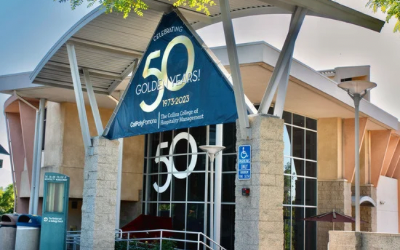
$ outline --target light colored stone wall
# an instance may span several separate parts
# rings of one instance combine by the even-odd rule
[[[361,204],[360,209],[360,219],[365,222],[364,223],[360,223],[360,231],[367,232],[377,232],[377,208],[375,207],[363,206]],[[368,196],[372,198],[376,203],[378,203],[377,196],[377,190],[373,185],[369,184],[368,185],[364,185],[360,186],[360,196]],[[356,208],[352,207],[352,217],[355,217],[355,209]],[[354,231],[355,229],[355,224],[352,224],[352,229],[350,230]],[[352,191],[354,194],[355,190],[355,188],[353,185],[352,187]]]
[[[400,234],[373,233],[368,232],[340,231],[329,231],[329,250],[390,250],[399,249],[400,243]]]
[[[115,233],[115,212],[117,189],[118,153],[118,141],[111,141],[103,138],[93,137],[94,156],[86,156],[84,172],[84,188],[83,195],[81,237],[81,250],[90,250],[94,249],[98,250],[105,249],[109,250],[114,249]]]
[[[283,139],[283,120],[274,117],[260,116],[250,116],[250,120],[252,132],[252,139],[248,140],[241,137],[240,130],[237,128],[237,146],[249,144],[252,146],[252,171],[251,180],[245,181],[236,180],[236,199],[235,222],[235,250],[251,250],[282,249],[284,244],[283,223],[283,209],[282,205],[283,199],[283,152],[284,148]],[[243,187],[250,188],[251,192],[250,196],[242,196],[241,191]]]
[[[334,208],[336,212],[342,213],[351,216],[351,183],[348,183],[347,180],[326,180],[322,181],[318,180],[318,210],[317,214],[332,212]],[[318,222],[317,225],[317,250],[323,250],[327,249],[329,238],[328,231],[333,229],[333,224],[328,222]],[[351,224],[347,223],[335,223],[335,230],[351,230]]]

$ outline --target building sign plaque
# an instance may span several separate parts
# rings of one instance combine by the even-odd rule
[[[238,179],[241,180],[249,180],[251,177],[251,146],[249,145],[242,145],[238,147],[238,169],[237,167],[238,175]]]

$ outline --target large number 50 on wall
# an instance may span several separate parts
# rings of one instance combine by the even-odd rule
[[[184,139],[188,140],[193,154],[189,165],[187,168],[186,172],[181,172],[176,169],[172,156],[169,158],[165,156],[160,157],[160,149],[168,147],[168,142],[162,142],[157,146],[155,162],[157,163],[161,162],[164,163],[168,173],[167,175],[167,179],[164,185],[160,187],[157,183],[153,183],[153,187],[158,193],[162,193],[166,191],[169,186],[171,181],[172,175],[179,179],[183,179],[188,177],[194,169],[196,165],[197,161],[197,145],[195,139],[189,133],[183,132],[175,136],[173,140],[169,149],[169,155],[173,155],[175,146],[180,140]]]

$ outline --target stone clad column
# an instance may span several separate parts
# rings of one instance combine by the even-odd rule
[[[236,199],[235,234],[235,250],[251,250],[282,249],[284,244],[283,221],[283,205],[282,207],[284,187],[283,174],[284,145],[283,138],[284,120],[275,117],[255,115],[249,117],[252,131],[252,139],[248,140],[242,138],[239,129],[237,131],[237,146],[242,145],[252,145],[252,171],[251,180],[245,181],[240,181],[236,179]],[[242,196],[241,191],[243,187],[250,188],[250,197]]]
[[[93,138],[94,155],[85,157],[84,176],[83,203],[82,207],[81,250],[90,250],[94,249],[99,250],[109,250],[114,249],[115,233],[115,212],[117,189],[118,152],[118,140],[112,141],[99,137]]]

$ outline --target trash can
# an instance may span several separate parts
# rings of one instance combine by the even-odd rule
[[[0,229],[0,249],[5,250],[13,250],[15,249],[16,229],[16,225],[18,217],[18,214],[5,214],[1,216]]]
[[[36,216],[28,214],[19,215],[17,222],[16,239],[15,250],[39,250],[40,240],[40,234],[41,220],[42,220],[41,216]]]

